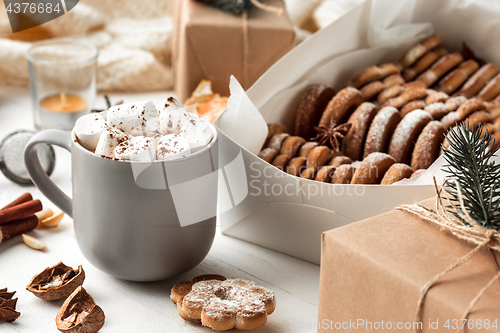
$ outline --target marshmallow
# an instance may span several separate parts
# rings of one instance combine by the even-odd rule
[[[213,136],[212,128],[210,124],[206,121],[199,118],[193,118],[184,124],[181,130],[180,135],[184,137],[189,143],[192,152],[195,152],[206,146],[212,140]]]
[[[154,140],[143,136],[137,136],[121,143],[115,148],[114,153],[116,158],[120,159],[138,161],[151,161],[155,159],[155,155]]]
[[[105,126],[103,131],[96,146],[95,153],[102,156],[110,158],[115,158],[114,149],[121,143],[130,139],[131,136],[116,128],[108,126]]]
[[[152,101],[143,101],[134,103],[114,106],[109,109],[107,113],[107,121],[108,125],[117,127],[126,133],[135,136],[150,136],[158,129],[159,121],[158,112]]]
[[[191,119],[189,114],[181,103],[173,97],[169,97],[169,98],[159,103],[157,107],[159,111],[160,125],[159,129],[161,134],[179,134],[182,127],[189,119]]]
[[[189,143],[186,139],[181,136],[177,134],[169,134],[161,137],[158,141],[156,149],[156,155],[158,160],[163,160],[184,157],[191,153]]]
[[[75,130],[75,134],[77,138],[79,143],[85,148],[91,151],[95,151],[97,144],[102,133],[105,125],[105,121],[100,114],[88,114],[79,118],[76,122]]]

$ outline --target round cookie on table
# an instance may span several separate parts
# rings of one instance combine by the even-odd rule
[[[177,284],[172,288],[170,298],[177,307],[180,316],[186,321],[199,322],[203,325],[219,331],[228,330],[233,328],[247,330],[253,329],[263,326],[267,321],[267,316],[273,313],[276,307],[276,299],[274,294],[271,290],[257,285],[251,280],[239,278],[228,279],[218,275],[207,275],[198,277],[191,281],[184,281]]]

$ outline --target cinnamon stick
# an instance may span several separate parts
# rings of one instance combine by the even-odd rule
[[[32,195],[29,193],[27,192],[21,195],[21,196],[10,203],[4,207],[0,209],[0,211],[5,209],[8,208],[16,206],[22,203],[27,202],[31,200],[33,200]]]
[[[31,215],[43,209],[40,200],[31,200],[26,202],[25,202],[15,206],[0,210],[0,225],[20,219]]]
[[[32,215],[27,217],[20,219],[7,223],[0,225],[0,244],[3,240],[7,240],[14,237],[28,232],[35,229],[38,224],[38,218],[34,215]]]

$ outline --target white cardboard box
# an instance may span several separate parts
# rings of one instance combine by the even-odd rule
[[[266,72],[247,92],[248,96],[240,94],[234,89],[226,112],[217,120],[216,125],[221,133],[220,141],[232,149],[221,149],[222,166],[239,156],[243,158],[247,179],[238,179],[241,188],[247,186],[248,194],[239,200],[227,201],[230,209],[219,209],[219,220],[224,234],[254,243],[319,265],[321,237],[322,232],[390,210],[400,205],[418,202],[435,194],[431,181],[433,172],[438,174],[442,161],[438,160],[415,184],[386,186],[374,185],[334,185],[301,179],[284,173],[256,156],[263,141],[264,123],[281,122],[292,128],[299,99],[309,84],[324,83],[332,85],[337,91],[345,86],[354,75],[367,66],[393,61],[414,44],[435,31],[443,38],[445,47],[451,51],[460,50],[463,40],[482,57],[494,61],[500,58],[500,43],[493,42],[500,34],[499,14],[500,2],[457,0],[375,0],[364,2],[301,44],[285,56]],[[256,115],[246,101],[248,97],[259,110],[261,115]]]

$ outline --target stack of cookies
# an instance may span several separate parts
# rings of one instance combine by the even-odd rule
[[[440,154],[442,145],[447,146],[446,133],[459,122],[468,121],[469,125],[483,124],[483,133],[489,132],[500,143],[500,71],[495,65],[478,58],[466,46],[462,52],[449,53],[442,45],[442,38],[433,34],[405,52],[397,61],[367,68],[354,77],[350,85],[336,93],[327,84],[316,84],[309,87],[299,103],[293,136],[283,124],[269,124],[268,139],[259,155],[267,162],[288,173],[303,178],[325,182],[344,184],[389,184],[420,174],[431,165]]]

